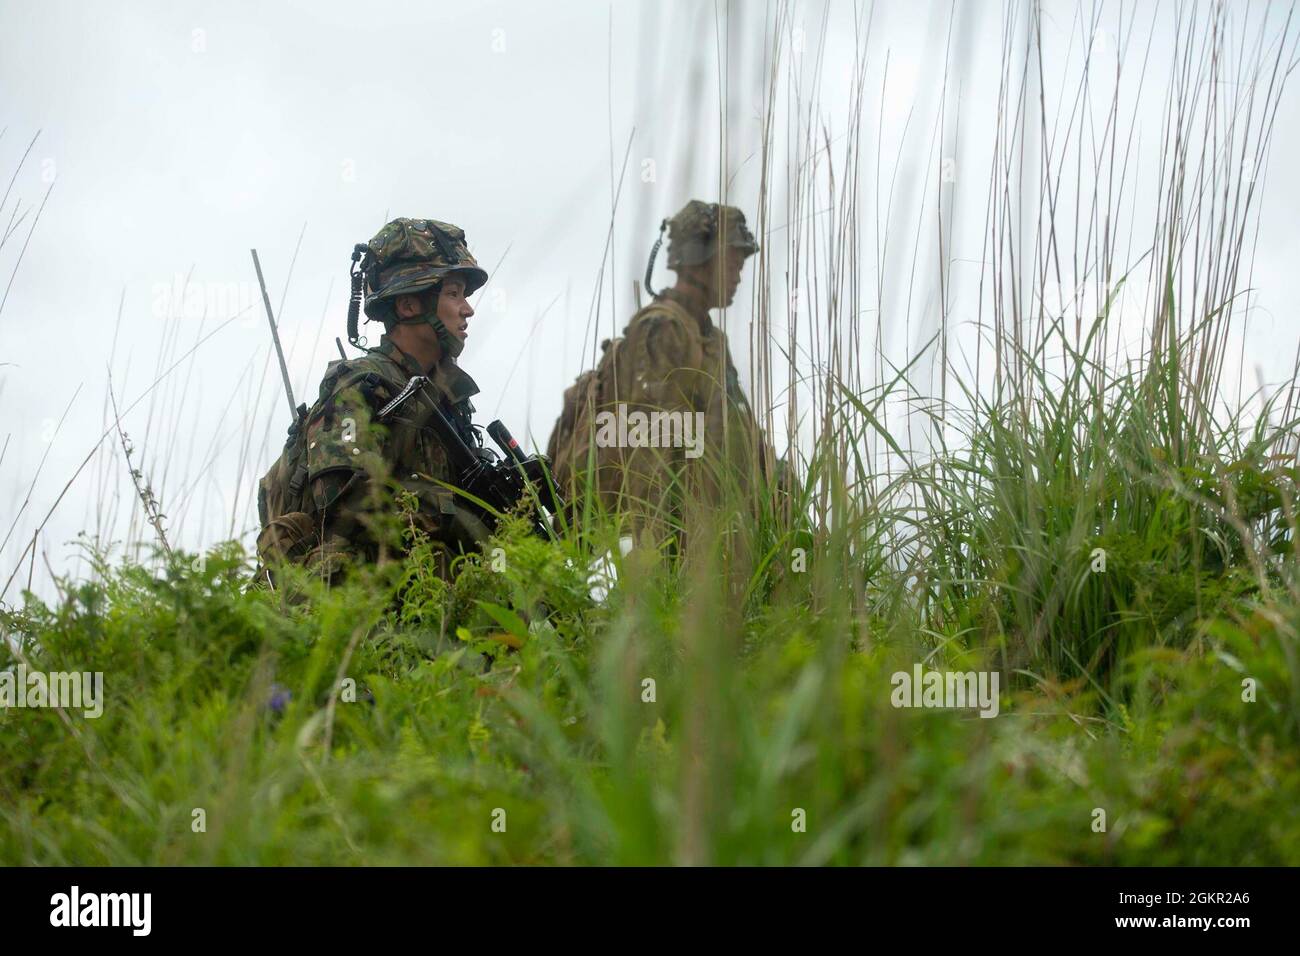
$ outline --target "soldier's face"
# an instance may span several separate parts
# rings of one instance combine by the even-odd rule
[[[463,341],[468,337],[468,321],[475,313],[465,294],[465,282],[453,274],[443,280],[437,304],[437,315],[451,334]]]
[[[463,342],[468,337],[468,319],[474,315],[474,310],[466,298],[464,280],[458,276],[450,275],[443,279],[436,300],[432,305],[436,314],[450,334]],[[422,322],[409,325],[400,326],[400,335],[417,348],[437,349],[437,334],[432,325]],[[399,296],[394,304],[399,319],[415,319],[426,315],[430,306],[427,294],[422,296],[412,295]]]
[[[746,256],[736,250],[729,247],[724,250],[722,255],[716,256],[712,262],[713,282],[712,286],[719,304],[724,307],[731,305],[738,287]]]

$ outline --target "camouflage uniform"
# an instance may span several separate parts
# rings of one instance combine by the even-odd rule
[[[597,369],[584,375],[565,392],[564,409],[547,446],[559,487],[571,502],[571,513],[582,513],[578,489],[590,463],[603,505],[628,515],[634,532],[648,528],[655,540],[662,541],[672,523],[693,524],[684,512],[691,504],[708,508],[721,500],[724,484],[732,484],[744,498],[773,474],[775,460],[740,386],[724,333],[711,322],[708,308],[698,299],[670,289],[660,293],[631,319],[620,341],[603,343],[604,353]],[[625,403],[628,411],[703,412],[703,455],[688,458],[684,448],[599,447],[597,414]],[[669,230],[668,266],[697,265],[712,259],[723,242],[752,255],[758,248],[738,209],[693,201],[666,223]]]
[[[301,406],[281,457],[259,484],[259,511],[263,528],[258,540],[259,557],[266,568],[281,559],[299,563],[331,579],[351,561],[374,562],[400,548],[400,522],[393,496],[401,490],[414,494],[420,504],[415,524],[444,547],[466,546],[487,536],[480,522],[456,504],[454,493],[438,483],[454,481],[446,450],[428,424],[435,402],[472,449],[481,449],[481,441],[471,424],[476,383],[454,361],[458,347],[447,348],[425,387],[414,392],[380,421],[378,412],[401,393],[411,378],[426,372],[384,334],[378,346],[359,358],[331,361],[312,409]],[[399,219],[387,225],[365,248],[366,314],[379,319],[396,296],[432,288],[449,272],[464,276],[470,293],[486,280],[456,227],[430,220]]]

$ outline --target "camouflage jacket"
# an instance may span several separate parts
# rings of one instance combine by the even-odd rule
[[[707,311],[669,289],[633,316],[620,341],[604,343],[604,354],[596,371],[585,373],[565,394],[564,408],[547,447],[560,488],[576,513],[581,506],[580,490],[590,461],[604,507],[631,515],[634,530],[652,523],[656,534],[666,533],[666,522],[682,521],[683,505],[691,501],[708,507],[718,503],[728,485],[747,497],[775,471],[774,457],[742,390],[724,333],[712,323]],[[637,410],[650,417],[658,411],[690,415],[690,442],[672,434],[667,447],[650,447],[616,420],[621,413],[630,423]]]
[[[454,482],[446,451],[428,423],[435,400],[472,449],[482,445],[469,420],[474,408],[468,399],[479,391],[472,378],[451,361],[443,361],[430,375],[430,385],[412,394],[381,423],[376,413],[400,393],[411,377],[424,372],[384,335],[377,348],[358,358],[331,362],[321,384],[319,398],[310,410],[301,407],[283,454],[259,484],[259,510],[263,530],[258,539],[259,557],[265,567],[277,559],[298,562],[330,578],[350,560],[371,562],[400,551],[401,529],[393,494],[402,489],[415,495],[420,503],[416,524],[439,543],[461,546],[484,537],[484,528],[454,503],[454,493],[437,482]]]

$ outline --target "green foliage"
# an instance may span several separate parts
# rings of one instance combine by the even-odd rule
[[[356,570],[331,591],[297,568],[285,568],[275,591],[253,586],[240,549],[159,554],[160,572],[92,555],[93,580],[61,583],[61,600],[0,612],[0,668],[104,673],[103,716],[34,708],[0,710],[0,862],[54,864],[1300,864],[1300,575],[1296,574],[1294,423],[1214,422],[1206,389],[1187,382],[1178,357],[1187,346],[1173,337],[1140,364],[1115,373],[1068,346],[1060,381],[1039,354],[1021,356],[1030,371],[946,411],[948,443],[926,461],[904,458],[901,471],[877,483],[859,454],[890,391],[843,394],[797,483],[751,493],[731,484],[678,554],[619,549],[617,516],[592,512],[557,541],[541,541],[510,515],[481,553],[456,557],[449,580],[439,572],[446,556],[405,517],[407,560]],[[894,678],[919,662],[931,670],[996,672],[1001,679],[996,718],[961,709],[895,707]],[[591,576],[604,564],[616,579],[594,597]]]
[[[1025,355],[1028,380],[1001,380],[992,399],[968,394],[974,412],[966,416],[963,447],[914,470],[923,505],[909,518],[918,530],[918,546],[926,556],[924,579],[928,616],[935,627],[952,622],[1002,646],[1005,665],[1108,680],[1127,651],[1153,644],[1186,648],[1198,639],[1203,621],[1234,612],[1249,597],[1282,584],[1274,557],[1289,550],[1294,539],[1288,505],[1297,495],[1296,469],[1279,464],[1278,447],[1295,436],[1294,421],[1265,434],[1260,425],[1250,434],[1239,416],[1220,426],[1201,410],[1175,359],[1189,345],[1177,342],[1167,351],[1155,350],[1143,365],[1115,373],[1105,371],[1066,345],[1068,374],[1058,380],[1048,374],[1046,362]]]
[[[71,589],[55,608],[34,600],[3,618],[11,664],[17,647],[35,670],[103,670],[106,703],[99,719],[14,708],[0,715],[0,860],[9,864],[608,864],[1295,863],[1300,860],[1300,684],[1296,651],[1300,604],[1288,593],[1228,588],[1195,620],[1195,643],[1149,639],[1112,659],[1107,686],[1071,667],[1008,679],[996,720],[967,711],[894,708],[889,675],[907,670],[933,639],[882,618],[852,622],[852,599],[819,594],[818,568],[784,577],[770,601],[746,602],[637,550],[618,560],[619,582],[603,605],[587,594],[586,556],[572,543],[542,543],[508,522],[495,551],[464,557],[450,586],[427,572],[428,551],[325,592],[302,580],[307,601],[282,607],[279,594],[250,588],[236,549],[173,559],[159,576],[128,566]],[[938,647],[951,667],[991,667],[1008,648],[982,638],[1007,607],[980,613],[972,602]],[[1139,600],[1135,573],[1130,608],[1191,601],[1172,584]],[[1256,702],[1242,701],[1244,677],[1257,681]],[[1094,808],[1106,811],[1107,832],[1093,831]],[[195,808],[205,811],[205,832],[193,831]],[[505,832],[492,829],[497,810],[504,810]],[[345,700],[339,674],[357,685]]]

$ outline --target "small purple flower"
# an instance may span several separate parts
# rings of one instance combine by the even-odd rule
[[[271,684],[271,694],[268,702],[268,706],[271,711],[277,714],[282,714],[291,699],[291,693],[288,688],[278,683]]]

